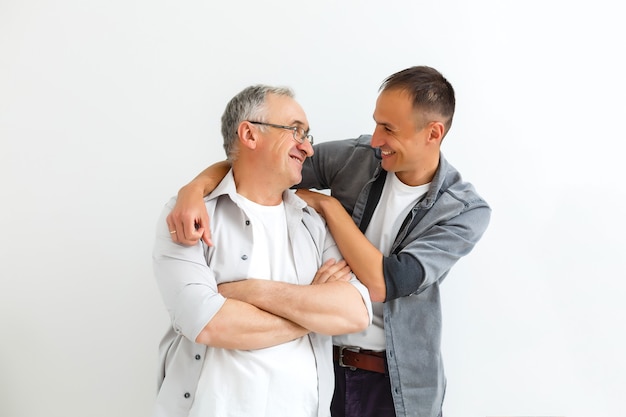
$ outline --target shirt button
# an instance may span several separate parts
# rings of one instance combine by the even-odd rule
[[[245,223],[247,226],[250,225],[250,221],[248,220],[246,220]]]
[[[201,358],[201,357],[198,353],[196,356],[195,354],[195,359],[198,360],[202,359]]]
[[[186,392],[184,395],[185,398],[189,398],[190,397],[190,393]]]
[[[248,258],[248,256],[246,255],[242,255],[241,258],[243,260],[247,260]]]

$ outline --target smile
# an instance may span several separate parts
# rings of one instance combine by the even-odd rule
[[[303,164],[304,160],[304,158],[292,155],[290,155],[290,157],[298,162],[298,163]]]

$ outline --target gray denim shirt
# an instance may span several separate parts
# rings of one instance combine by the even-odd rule
[[[201,331],[226,301],[217,289],[217,283],[248,277],[249,262],[253,243],[252,229],[249,218],[234,202],[235,187],[232,170],[215,190],[205,200],[213,231],[217,223],[228,232],[228,241],[208,248],[201,240],[194,246],[179,245],[172,241],[165,219],[175,204],[175,198],[171,199],[165,207],[157,223],[156,238],[153,251],[153,265],[156,280],[172,323],[160,344],[159,351],[158,395],[152,417],[186,417],[193,402],[208,346],[193,342]],[[343,259],[323,219],[301,199],[290,191],[285,191],[283,198],[286,213],[288,234],[298,280],[303,285],[309,285],[322,263],[331,258]],[[317,365],[319,405],[318,417],[328,417],[334,387],[331,336],[310,332],[307,336],[310,340]],[[354,277],[350,282],[360,293],[368,312],[371,323],[372,311],[368,290]]]
[[[457,260],[470,252],[486,230],[490,219],[491,209],[470,184],[463,181],[458,171],[441,154],[439,165],[426,196],[414,206],[398,234],[389,255],[383,258],[383,269],[387,292],[383,311],[388,363],[395,409],[397,417],[436,417],[440,415],[446,384],[441,353],[441,336],[442,322],[439,286]],[[363,135],[356,139],[328,142],[316,145],[313,157],[306,160],[303,172],[303,180],[299,188],[329,189],[351,215],[358,226],[361,222],[373,182],[381,175],[385,175],[375,149],[370,146],[371,135]]]

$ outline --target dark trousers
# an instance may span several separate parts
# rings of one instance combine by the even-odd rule
[[[393,402],[389,375],[385,374],[358,369],[352,370],[342,367],[335,363],[335,389],[331,407],[331,417],[396,417]]]

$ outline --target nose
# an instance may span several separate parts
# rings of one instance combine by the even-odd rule
[[[384,139],[383,141],[382,136],[379,132],[379,127],[377,126],[374,130],[374,131],[371,137],[370,143],[371,147],[376,148],[381,147],[384,143]]]
[[[313,156],[314,152],[312,145],[308,140],[306,140],[302,143],[298,143],[297,148],[302,152],[304,152],[307,157],[309,157]]]

